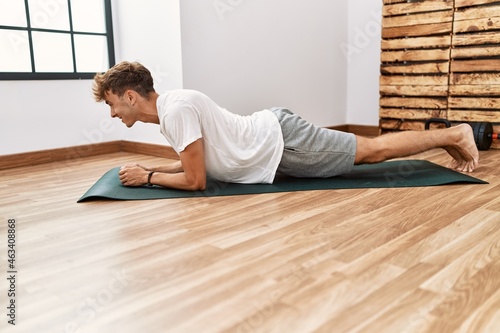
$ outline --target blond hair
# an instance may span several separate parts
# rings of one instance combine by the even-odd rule
[[[125,61],[117,64],[104,73],[95,75],[94,78],[93,90],[94,98],[97,102],[101,102],[105,100],[105,94],[109,92],[115,94],[119,97],[122,97],[127,90],[133,90],[143,97],[149,99],[150,93],[155,92],[153,85],[153,79],[150,71],[143,65],[137,62],[129,62]]]

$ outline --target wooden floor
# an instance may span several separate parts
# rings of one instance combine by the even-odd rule
[[[487,181],[490,185],[460,185],[419,188],[318,191],[224,197],[143,201],[106,201],[76,204],[77,199],[108,169],[130,162],[155,165],[165,162],[159,158],[123,153],[42,165],[0,172],[0,255],[1,261],[0,332],[121,332],[398,332],[500,332],[500,151],[481,152],[482,166],[472,175]],[[7,219],[17,220],[17,315],[15,328],[7,324]],[[446,165],[445,151],[437,150],[417,156]]]

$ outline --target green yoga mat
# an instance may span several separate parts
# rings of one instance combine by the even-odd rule
[[[273,184],[242,184],[226,183],[210,179],[207,180],[207,186],[205,191],[186,191],[169,189],[155,186],[151,187],[126,187],[120,183],[118,175],[119,167],[111,169],[88,190],[77,202],[108,199],[119,200],[136,200],[220,196],[282,192],[362,188],[380,188],[417,187],[456,184],[488,184],[483,181],[424,160],[400,160],[368,165],[355,166],[349,174],[342,176],[330,178],[296,178],[281,176],[277,176]]]

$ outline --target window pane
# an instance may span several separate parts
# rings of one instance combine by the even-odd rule
[[[6,30],[0,29],[0,72],[32,72],[31,64],[28,34],[27,32],[11,30]]]
[[[107,38],[104,36],[74,35],[76,59],[77,72],[88,72],[92,73],[101,72],[105,72],[108,68]]]
[[[68,6],[67,1],[49,0],[28,0],[29,6],[31,26],[34,28],[62,30],[69,31],[70,27],[69,22]]]
[[[32,33],[35,63],[35,68],[37,72],[74,72],[73,66],[71,40],[70,34],[56,33],[34,32]]]
[[[9,26],[14,26],[25,27],[27,26],[26,21],[26,16],[24,0],[0,0],[0,8],[2,9],[0,12],[0,25]]]
[[[87,32],[106,33],[104,0],[71,0],[73,30],[77,32]]]
[[[108,50],[109,44],[114,42],[112,36],[108,32],[106,19],[111,13],[106,11],[111,8],[111,0],[0,0],[0,80],[49,79],[87,79],[92,77],[93,73],[106,71],[115,60],[113,46]]]

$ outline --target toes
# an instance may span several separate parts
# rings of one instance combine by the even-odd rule
[[[476,169],[477,165],[476,166],[474,162],[469,162],[463,161],[459,162],[455,160],[452,160],[447,166],[448,168],[461,172],[472,172]]]
[[[454,159],[446,166],[449,168],[455,170],[459,172],[473,172],[475,168],[473,162],[462,161],[458,161]]]
[[[471,163],[469,163],[469,167],[468,168],[469,172],[473,172],[477,167],[477,163],[473,162]]]
[[[456,161],[458,160],[453,159],[448,163],[447,167],[451,169],[457,170],[459,168],[460,164],[460,163]]]

